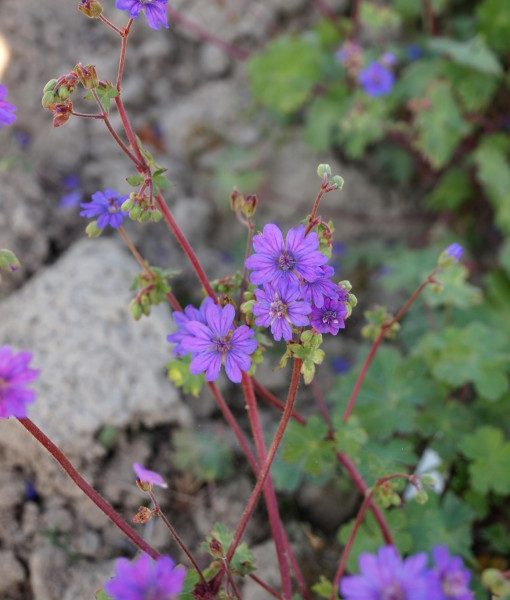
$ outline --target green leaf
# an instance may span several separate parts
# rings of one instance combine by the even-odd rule
[[[507,0],[484,0],[478,7],[479,28],[484,35],[488,44],[499,52],[504,53],[510,49],[510,6]]]
[[[238,545],[230,564],[232,573],[242,576],[249,574],[254,570],[253,556],[246,542]],[[218,541],[221,545],[226,553],[234,536],[232,532],[222,523],[216,523],[213,528],[210,535],[206,539],[202,546],[205,551],[210,552],[209,544],[213,539]]]
[[[435,278],[440,285],[441,288],[439,292],[435,291],[433,287],[428,287],[424,293],[424,297],[428,305],[432,307],[447,306],[453,306],[463,310],[481,303],[482,299],[482,293],[479,288],[467,282],[469,271],[462,263],[456,263],[438,273]]]
[[[190,429],[180,429],[174,432],[172,439],[174,450],[172,454],[172,459],[176,467],[181,470],[190,473],[199,480],[208,482],[225,480],[233,474],[233,463],[231,450],[219,436],[215,436],[204,431],[197,431]]]
[[[178,597],[179,600],[195,600],[194,591],[195,587],[200,582],[200,578],[197,572],[193,569],[187,569],[186,576],[184,582],[183,588],[181,592]]]
[[[454,211],[460,208],[472,195],[472,186],[467,171],[460,168],[454,167],[447,170],[439,180],[432,192],[427,198],[427,202],[432,208],[442,210],[450,210]]]
[[[415,349],[415,355],[424,359],[436,378],[456,388],[472,382],[480,395],[489,400],[497,400],[508,390],[508,382],[507,373],[509,366],[507,357],[504,353],[508,347],[506,335],[500,331],[489,327],[480,322],[473,322],[464,328],[457,328],[451,327],[439,332],[430,332],[424,337]]]
[[[490,426],[485,426],[477,429],[475,433],[465,436],[461,444],[460,448],[464,455],[470,459],[469,473],[473,489],[481,493],[487,493],[491,491],[501,495],[510,494],[510,442],[506,441],[501,430]]]
[[[143,175],[134,175],[126,178],[127,183],[131,186],[136,187],[137,187],[143,184],[145,179]]]
[[[396,472],[411,472],[418,461],[412,442],[408,440],[398,439],[395,439],[383,442],[369,441],[360,449],[358,454],[353,459],[363,477],[367,480],[369,484],[375,483],[377,479]]]
[[[450,81],[453,87],[455,94],[460,97],[465,111],[472,112],[486,110],[491,102],[499,84],[499,78],[494,75],[487,74],[459,64],[448,62],[443,65],[443,72]]]
[[[109,596],[102,590],[101,590],[97,592],[95,597],[96,599],[97,600],[111,600],[110,596]]]
[[[282,443],[283,447],[282,457],[284,461],[293,464],[300,464],[305,473],[315,476],[319,476],[332,470],[335,460],[335,447],[333,441],[327,439],[328,428],[322,419],[317,416],[313,416],[308,419],[306,426],[303,426],[293,421],[289,423]]]
[[[510,238],[507,238],[500,249],[499,254],[499,260],[502,266],[505,270],[508,276],[510,276]]]
[[[337,128],[344,114],[348,107],[349,97],[348,89],[342,85],[336,85],[327,95],[315,97],[306,113],[306,120],[304,134],[305,141],[318,150],[323,151],[331,147],[333,140],[333,135]]]
[[[489,49],[481,38],[477,38],[467,41],[459,41],[447,38],[433,37],[428,40],[428,46],[430,50],[442,54],[446,54],[450,59],[459,64],[470,67],[483,73],[498,76],[502,75],[502,68],[495,54]]]
[[[438,169],[444,166],[451,158],[458,144],[471,130],[472,126],[463,119],[458,106],[453,96],[451,86],[445,82],[432,83],[429,88],[427,97],[430,102],[430,109],[418,111],[414,123],[417,133],[415,144],[416,148],[425,154],[431,164]]]
[[[105,112],[109,113],[111,102],[111,100],[118,96],[118,92],[111,82],[100,82],[99,86],[95,90],[100,101],[102,107]],[[95,100],[91,90],[84,97],[84,99],[91,100]]]
[[[322,598],[328,599],[331,597],[333,590],[333,585],[330,580],[329,580],[323,575],[321,574],[319,582],[315,583],[312,587],[312,591],[314,592]]]
[[[248,65],[248,73],[252,90],[256,99],[269,108],[283,115],[287,115],[296,111],[310,98],[313,87],[320,79],[321,75],[322,52],[319,45],[308,38],[293,36],[282,36],[269,44],[263,52],[251,59]]]
[[[205,383],[205,378],[204,374],[195,375],[191,373],[189,368],[191,360],[191,356],[185,356],[171,360],[167,364],[167,371],[168,377],[177,387],[182,388],[183,392],[198,397]]]

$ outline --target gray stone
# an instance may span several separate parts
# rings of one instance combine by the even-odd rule
[[[68,576],[65,591],[59,600],[91,600],[96,597],[96,593],[101,589],[103,589],[104,585],[114,574],[114,561],[103,562],[96,564],[89,563],[81,561],[68,570],[67,574]]]
[[[275,589],[279,589],[281,585],[281,579],[273,541],[270,540],[252,548],[256,570],[256,575]],[[245,578],[242,596],[243,600],[268,600],[268,594],[265,590],[252,580]]]
[[[166,379],[164,366],[171,354],[165,337],[170,328],[167,307],[154,310],[151,317],[134,323],[128,312],[129,286],[137,270],[135,264],[115,239],[81,240],[56,264],[42,272],[22,289],[1,304],[0,339],[18,348],[29,348],[34,354],[34,365],[42,370],[37,384],[38,400],[30,408],[30,416],[51,438],[73,457],[83,459],[102,453],[93,436],[105,425],[120,427],[138,422],[150,426],[165,423],[189,423],[189,412],[176,391]],[[27,445],[28,436],[20,431],[16,423],[3,421],[0,425],[0,443],[29,458],[34,445]]]
[[[16,558],[13,552],[8,550],[0,551],[0,594],[3,594],[9,591],[24,580],[24,571],[22,565]]]
[[[63,591],[68,577],[67,562],[65,552],[57,547],[45,544],[34,551],[30,557],[29,563],[30,579],[30,584],[34,600],[61,600]]]
[[[227,73],[231,65],[231,61],[227,53],[219,47],[205,44],[201,47],[200,54],[200,67],[202,72],[206,77],[211,79],[221,77]]]

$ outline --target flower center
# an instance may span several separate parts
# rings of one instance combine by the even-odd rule
[[[231,348],[231,344],[229,339],[225,338],[219,338],[215,340],[216,347],[216,351],[222,354],[223,355],[227,353]]]
[[[322,318],[322,322],[329,325],[333,323],[334,323],[338,322],[337,317],[337,312],[333,310],[327,310],[323,312]]]
[[[402,589],[399,583],[393,583],[384,590],[383,589],[381,600],[405,600],[405,593]]]
[[[112,198],[108,200],[108,211],[111,215],[112,214],[119,212],[119,207],[117,203],[117,199],[113,198]]]
[[[459,571],[446,576],[443,580],[441,586],[444,593],[446,597],[451,598],[455,598],[459,597],[466,592],[466,588],[463,579],[462,575]]]
[[[285,271],[289,271],[293,269],[296,263],[295,259],[292,255],[285,251],[281,253],[278,259],[278,265],[281,270]]]
[[[287,305],[276,295],[274,300],[270,306],[270,312],[273,319],[280,318],[285,318],[287,314]]]

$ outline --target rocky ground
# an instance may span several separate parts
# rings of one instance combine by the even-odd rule
[[[216,520],[235,526],[252,483],[247,474],[238,474],[216,489],[206,486],[188,489],[168,460],[173,432],[179,427],[224,427],[206,392],[197,401],[185,398],[165,379],[165,364],[171,355],[165,337],[172,327],[169,311],[163,307],[137,324],[131,320],[127,308],[136,267],[118,239],[83,240],[84,223],[75,207],[61,207],[58,200],[66,192],[65,177],[77,176],[84,199],[97,189],[110,186],[126,192],[127,163],[97,122],[72,120],[62,129],[52,129],[50,115],[40,108],[41,90],[47,80],[70,70],[78,61],[96,64],[103,78],[114,78],[117,58],[116,38],[100,24],[85,19],[71,4],[56,0],[3,0],[0,6],[0,31],[12,54],[3,79],[18,107],[18,124],[0,132],[0,246],[15,250],[24,268],[2,283],[0,309],[0,342],[32,350],[41,373],[37,403],[31,410],[31,418],[67,452],[84,473],[128,519],[144,499],[133,484],[132,461],[144,462],[162,471],[173,483],[163,503],[185,538],[198,545]],[[217,183],[233,156],[246,156],[261,174],[257,189],[261,202],[259,220],[293,224],[305,215],[317,190],[316,165],[328,161],[346,180],[343,193],[329,197],[323,210],[335,220],[337,240],[350,244],[369,236],[389,239],[420,234],[421,224],[413,217],[415,208],[403,194],[376,186],[360,168],[312,152],[302,141],[299,129],[270,137],[275,124],[253,108],[246,85],[244,64],[177,24],[168,32],[153,32],[142,22],[136,24],[127,59],[124,95],[138,132],[169,171],[173,186],[168,196],[174,215],[194,245],[210,277],[220,277],[234,270],[244,236],[226,210],[228,194]],[[0,422],[0,598],[7,600],[89,600],[110,574],[114,557],[133,549],[15,422]],[[318,16],[307,0],[183,0],[173,3],[184,15],[242,49],[252,50],[283,29],[295,29]],[[317,553],[312,551],[310,526],[328,530],[322,516],[333,510],[340,519],[353,508],[343,499],[341,510],[337,489],[326,496],[313,489],[301,490],[289,527],[310,573],[317,569]],[[183,298],[198,298],[187,264],[162,224],[129,228],[134,240],[152,263],[181,270],[176,289]],[[249,531],[260,569],[276,584],[273,558],[264,518],[261,514]],[[149,523],[143,535],[153,544],[179,557],[159,523]],[[285,387],[286,373],[264,369],[264,380],[278,392]],[[227,390],[236,414],[243,416],[241,400]],[[242,596],[248,599],[264,598],[256,588],[249,587]],[[115,427],[116,437],[106,444],[101,433]],[[120,26],[125,20],[105,1],[108,11]],[[350,342],[343,342],[338,354],[350,353]],[[307,404],[306,390],[299,401]]]

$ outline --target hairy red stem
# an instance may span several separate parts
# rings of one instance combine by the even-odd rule
[[[155,560],[161,555],[145,541],[85,479],[81,475],[75,468],[64,454],[29,418],[18,418],[19,423],[47,450],[60,465],[72,480],[96,505],[139,549],[145,552]]]

